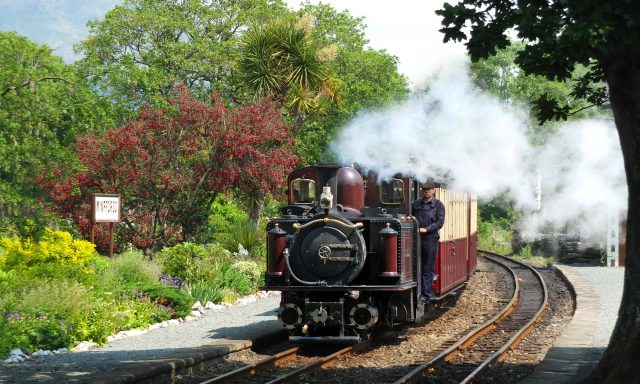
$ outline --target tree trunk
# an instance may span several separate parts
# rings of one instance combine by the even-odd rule
[[[251,206],[249,214],[249,218],[252,226],[256,230],[258,227],[259,219],[264,206],[265,199],[264,195],[259,197],[255,197],[251,198]]]
[[[591,383],[639,383],[638,366],[640,359],[640,259],[637,255],[640,251],[640,242],[638,238],[640,231],[640,54],[639,46],[611,59],[605,66],[612,107],[621,144],[629,193],[627,230],[626,235],[627,255],[623,295],[617,322],[608,347],[597,368],[585,382]]]

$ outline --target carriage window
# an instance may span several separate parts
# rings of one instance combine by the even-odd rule
[[[316,192],[315,181],[308,179],[303,179],[299,178],[292,181],[290,185],[291,200],[293,204],[313,204],[316,199]]]
[[[383,181],[380,186],[380,201],[385,204],[402,204],[404,200],[404,182],[400,179],[392,179],[389,181]]]

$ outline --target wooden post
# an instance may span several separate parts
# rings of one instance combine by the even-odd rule
[[[109,224],[110,237],[109,256],[111,258],[113,258],[113,247],[114,243],[113,238],[114,234],[113,231],[114,225],[111,221]]]
[[[91,243],[95,245],[95,224],[92,220],[91,225]]]

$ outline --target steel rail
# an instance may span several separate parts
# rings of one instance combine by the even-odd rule
[[[489,365],[497,360],[501,359],[505,352],[513,347],[533,329],[533,325],[540,320],[544,311],[548,304],[548,291],[544,279],[538,271],[534,268],[519,261],[500,255],[490,252],[485,252],[483,253],[503,258],[527,268],[532,271],[540,283],[543,291],[543,301],[533,317],[522,327],[498,350],[488,358],[461,382],[461,384],[469,383],[474,378]]]
[[[332,354],[322,358],[307,365],[301,367],[285,375],[268,382],[267,384],[286,383],[297,383],[300,376],[305,373],[321,368],[331,361],[345,354],[352,352],[356,348],[362,347],[365,343],[360,343],[342,349]]]
[[[465,348],[471,344],[477,339],[488,332],[495,327],[496,323],[510,314],[518,303],[519,299],[520,288],[516,272],[504,264],[495,260],[491,259],[495,263],[508,271],[511,275],[514,285],[514,291],[511,299],[505,307],[493,317],[487,321],[469,332],[452,345],[427,362],[421,364],[394,383],[395,384],[415,383],[428,373],[429,368],[434,368],[440,366],[447,361],[452,359],[453,355],[458,351]]]
[[[255,374],[256,370],[295,358],[299,350],[299,347],[295,347],[282,352],[246,366],[205,381],[199,384],[228,383],[236,381],[247,376]]]

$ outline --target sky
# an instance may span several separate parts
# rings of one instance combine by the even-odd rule
[[[324,0],[339,11],[348,10],[352,16],[364,17],[367,25],[366,36],[370,41],[370,46],[375,49],[384,49],[399,58],[399,71],[407,76],[413,85],[420,85],[422,81],[440,68],[443,64],[451,61],[453,57],[464,58],[464,48],[459,44],[443,44],[439,18],[433,12],[442,5],[442,1],[402,0],[391,5],[388,0]],[[72,62],[78,58],[73,51],[73,46],[85,38],[88,34],[87,21],[96,18],[102,18],[106,12],[122,1],[119,0],[0,0],[0,31],[15,31],[39,43],[48,45],[67,62]],[[300,0],[286,0],[290,7],[298,8]]]

